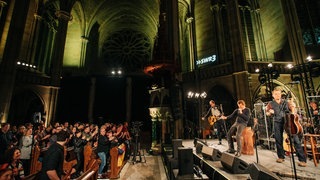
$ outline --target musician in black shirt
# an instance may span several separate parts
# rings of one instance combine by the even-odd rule
[[[295,105],[292,100],[288,101],[283,99],[282,98],[281,94],[282,90],[280,87],[276,87],[272,92],[273,100],[269,102],[267,106],[266,107],[266,115],[269,116],[273,116],[274,128],[274,135],[276,143],[277,154],[278,158],[276,162],[280,163],[284,162],[285,157],[285,153],[283,145],[283,134],[285,127],[285,123],[286,118],[286,114],[292,112],[290,113],[295,114]],[[306,158],[304,154],[303,150],[301,146],[301,142],[297,134],[293,135],[292,136],[293,142],[299,161],[298,165],[302,167],[306,167]]]
[[[251,112],[249,108],[246,108],[244,100],[240,100],[237,102],[238,108],[234,110],[232,114],[228,116],[222,116],[221,118],[225,120],[233,118],[237,118],[236,119],[234,123],[229,130],[227,134],[227,137],[229,148],[227,151],[227,152],[232,153],[236,152],[235,156],[241,156],[242,144],[241,139],[243,130],[245,129],[250,118],[251,114]],[[237,149],[237,151],[234,150],[234,145],[232,137],[234,133],[236,133]]]

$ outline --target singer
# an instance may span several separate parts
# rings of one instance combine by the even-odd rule
[[[231,115],[227,116],[222,116],[221,118],[225,120],[230,119],[235,117],[236,118],[235,122],[231,127],[227,134],[227,137],[229,149],[226,151],[229,153],[237,153],[234,155],[238,157],[241,156],[242,144],[241,139],[243,130],[245,129],[250,118],[251,114],[251,110],[245,106],[245,102],[244,100],[240,100],[237,102],[238,108],[234,110],[234,111]],[[234,149],[234,145],[233,141],[232,136],[236,131],[237,150],[236,152]]]
[[[269,102],[267,106],[266,107],[266,114],[267,116],[271,116],[273,117],[274,127],[274,135],[276,143],[277,154],[278,158],[276,161],[277,163],[281,163],[285,161],[285,152],[283,146],[283,136],[285,121],[285,117],[286,113],[295,111],[295,105],[293,102],[282,99],[281,94],[282,90],[281,87],[275,87],[273,91],[272,92],[273,100]],[[299,162],[298,161],[298,166],[305,167],[306,167],[306,158],[304,154],[303,150],[301,146],[301,142],[299,139],[298,135],[294,135],[293,138],[294,144]],[[291,93],[289,91],[287,99],[290,99]]]

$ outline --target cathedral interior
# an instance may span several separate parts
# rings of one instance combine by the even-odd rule
[[[168,134],[175,138],[183,138],[184,126],[201,127],[201,116],[206,112],[210,98],[223,106],[224,113],[229,115],[236,106],[237,100],[244,99],[250,109],[254,109],[257,104],[271,101],[271,90],[276,86],[282,86],[284,95],[290,92],[306,117],[310,116],[307,103],[312,100],[319,101],[320,75],[319,70],[320,48],[320,1],[313,0],[170,0],[8,0],[0,0],[0,121],[16,125],[33,121],[40,116],[46,125],[56,122],[88,122],[97,124],[105,122],[142,121],[152,136],[152,142],[158,143],[165,140]]]

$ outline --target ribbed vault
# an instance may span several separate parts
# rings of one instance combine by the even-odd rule
[[[140,69],[151,60],[154,42],[157,36],[159,13],[159,0],[107,0],[102,1],[98,0],[84,0],[77,3],[72,11],[72,15],[77,22],[70,23],[71,25],[75,24],[79,24],[81,34],[88,39],[90,43],[95,43],[91,40],[95,40],[98,47],[95,57],[96,57],[108,67],[114,66],[121,67],[127,70],[134,71],[138,68]],[[71,35],[66,37],[72,37],[73,32],[67,32]],[[93,34],[98,37],[92,38]],[[67,40],[67,42],[72,42],[71,40]],[[89,55],[89,57],[94,55]]]

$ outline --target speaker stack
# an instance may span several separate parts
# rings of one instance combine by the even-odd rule
[[[172,144],[173,148],[172,146],[173,152],[173,158],[176,159],[178,158],[178,148],[181,147],[182,147],[182,139],[174,139],[172,140]]]
[[[212,148],[208,146],[203,146],[202,149],[201,154],[202,152],[202,156],[206,159],[209,159],[213,161],[220,161],[222,155],[222,151],[221,153],[218,149]]]
[[[193,149],[191,148],[179,147],[178,150],[178,164],[179,169],[178,173],[180,176],[193,174],[193,163],[194,165],[193,158]]]
[[[174,175],[173,171],[174,169],[178,169],[179,168],[178,155],[178,148],[181,147],[182,147],[182,139],[173,139],[172,142],[172,155],[173,155],[171,159],[169,161],[169,168],[168,166],[169,171],[169,175],[170,179],[174,179]]]
[[[234,156],[234,155],[229,154],[224,152],[221,157],[221,163],[224,168],[235,174],[244,174],[248,173],[248,167],[249,167],[248,163],[247,163],[239,158]]]

